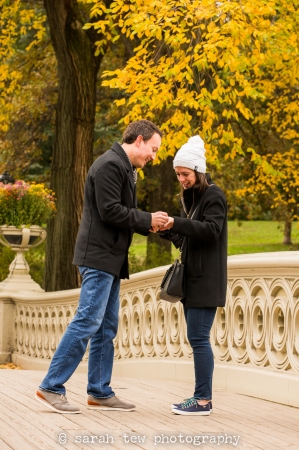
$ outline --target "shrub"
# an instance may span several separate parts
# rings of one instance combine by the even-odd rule
[[[44,184],[28,184],[21,180],[13,184],[14,185],[0,183],[0,225],[14,226],[18,227],[36,225],[41,226],[47,222],[54,214],[56,210],[54,194],[52,191],[44,187]]]

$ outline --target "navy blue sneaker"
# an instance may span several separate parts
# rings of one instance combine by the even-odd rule
[[[181,405],[187,401],[191,400],[193,398],[187,398],[189,399],[184,399],[184,401],[178,404],[172,404],[172,408],[176,408],[181,407]],[[213,411],[212,405],[212,401],[210,399],[209,403],[210,407],[210,413],[214,412]]]
[[[197,400],[193,397],[180,404],[179,406],[175,407],[172,408],[172,412],[176,414],[183,415],[210,415],[210,403],[205,404],[207,405],[202,405],[198,404]]]

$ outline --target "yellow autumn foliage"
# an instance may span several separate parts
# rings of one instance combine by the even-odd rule
[[[54,115],[54,105],[56,98],[57,85],[56,66],[55,59],[46,27],[46,16],[41,2],[29,2],[0,0],[0,173],[13,167],[14,176],[22,176],[22,170],[30,166],[32,160],[38,158],[41,152],[40,144],[48,139],[48,130],[44,124],[49,123]]]
[[[299,140],[299,45],[298,41],[299,19],[299,0],[227,0],[219,2],[212,0],[113,0],[108,9],[104,0],[80,0],[93,21],[84,25],[86,30],[93,27],[100,33],[96,53],[104,53],[107,43],[116,42],[122,34],[131,40],[135,55],[122,67],[105,73],[103,84],[124,93],[117,101],[117,106],[126,106],[128,113],[123,119],[124,124],[145,117],[158,123],[165,133],[160,158],[172,155],[192,134],[199,133],[206,142],[208,163],[220,167],[222,160],[232,160],[242,154],[256,166],[255,173],[246,185],[246,190],[239,190],[240,195],[262,191],[265,187],[273,193],[273,207],[287,203],[292,205],[297,197],[299,172],[295,166],[292,174],[291,167],[296,162]],[[25,56],[20,58],[18,46],[22,37],[32,36],[22,54],[30,55],[32,63],[38,60],[40,49],[45,43],[45,11],[33,3],[19,0],[0,0],[0,134],[8,132],[14,118],[30,104],[33,118],[42,113],[46,114],[38,93],[46,84],[46,72],[51,70],[51,50],[47,65],[41,64],[33,82],[24,68],[28,61]],[[245,142],[236,124],[250,124],[254,133],[255,127],[263,127],[277,137],[280,147],[256,151],[251,142]],[[9,151],[2,142],[0,160],[8,157]],[[292,194],[284,197],[283,190]],[[292,189],[286,183],[291,179]]]
[[[298,93],[294,90],[298,82],[298,32],[299,20],[297,12],[298,1],[277,0],[273,1],[256,0],[216,2],[212,0],[152,0],[115,0],[110,7],[112,33],[117,23],[123,33],[132,38],[136,35],[140,40],[140,45],[135,48],[135,54],[123,69],[105,73],[105,85],[124,90],[129,96],[128,104],[132,106],[124,122],[138,118],[142,115],[147,117],[162,116],[162,128],[172,135],[172,143],[167,150],[171,155],[181,144],[180,135],[184,140],[193,133],[200,132],[205,140],[211,144],[211,152],[220,141],[213,139],[215,128],[219,138],[227,145],[227,152],[237,153],[247,150],[236,141],[230,125],[231,120],[237,120],[240,115],[247,120],[270,122],[284,138],[298,139],[297,123],[299,118]],[[255,115],[255,111],[247,106],[247,99],[269,101],[268,108],[261,118]],[[181,122],[181,116],[192,114],[192,120]],[[104,7],[101,0],[94,7],[95,12]],[[282,95],[277,98],[276,89],[284,89]],[[283,113],[283,121],[279,119]]]
[[[208,163],[218,165],[221,158],[233,159],[238,155],[251,155],[256,168],[254,187],[258,189],[271,189],[274,193],[273,208],[286,201],[293,202],[293,198],[288,200],[279,190],[288,189],[284,183],[291,174],[287,167],[279,163],[283,158],[292,163],[292,152],[298,151],[299,137],[299,48],[298,41],[299,19],[299,0],[235,0],[216,2],[212,0],[114,0],[109,10],[105,9],[103,0],[96,2],[92,11],[106,11],[105,26],[110,37],[122,33],[132,40],[135,54],[122,69],[104,72],[104,85],[119,89],[125,95],[119,104],[126,104],[129,109],[124,119],[125,123],[144,117],[155,120],[165,133],[162,156],[172,155],[192,134],[199,133],[207,144]],[[274,148],[267,156],[247,148],[235,124],[242,121],[251,124],[253,131],[255,126],[265,126],[282,142],[279,149]],[[298,193],[297,180],[292,191]],[[299,180],[298,170],[291,175]],[[96,26],[101,22],[100,16]]]
[[[252,159],[258,163],[254,175],[247,181],[245,187],[236,192],[241,197],[252,194],[259,193],[263,195],[269,196],[269,193],[273,192],[273,202],[271,207],[276,210],[276,214],[280,219],[289,220],[299,220],[299,179],[298,175],[299,171],[299,154],[294,148],[282,153],[278,151],[274,154],[268,154],[261,157],[253,151]]]
[[[23,52],[19,49],[17,45],[22,37],[30,32],[32,36],[29,45],[23,50],[27,52],[34,47],[37,47],[44,38],[46,33],[45,26],[46,17],[42,12],[38,12],[34,6],[30,7],[20,0],[9,1],[5,0],[0,0],[0,91],[0,131],[8,131],[12,118],[16,113],[16,109],[13,103],[13,96],[16,96],[22,89],[22,81],[24,74],[24,69],[20,59],[14,65],[14,58]]]

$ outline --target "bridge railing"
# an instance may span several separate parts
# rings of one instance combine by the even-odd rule
[[[299,407],[299,251],[229,256],[228,261],[228,281],[227,302],[225,308],[218,308],[211,335],[211,339],[215,360],[214,386],[293,405]],[[159,299],[159,285],[167,267],[160,267],[132,275],[130,280],[124,280],[121,285],[119,328],[115,343],[115,373],[131,376],[150,376],[158,378],[193,381],[192,352],[186,336],[185,322],[181,303],[171,304]],[[0,362],[10,359],[26,369],[46,369],[68,324],[74,316],[79,298],[80,289],[50,293],[38,292],[0,293]],[[79,370],[87,370],[88,348]]]

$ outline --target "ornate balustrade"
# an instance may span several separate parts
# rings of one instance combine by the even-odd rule
[[[226,308],[218,308],[211,335],[211,341],[215,358],[214,386],[220,387],[292,405],[299,407],[299,252],[270,253],[232,256],[227,260],[229,277]],[[130,280],[122,281],[119,329],[115,342],[115,373],[132,376],[149,376],[193,381],[192,351],[187,340],[183,311],[180,303],[171,304],[159,299],[159,285],[166,266],[132,275]],[[25,368],[46,369],[63,333],[75,312],[80,289],[50,293],[37,293],[0,294],[0,324],[5,331],[0,334],[0,359],[12,353],[12,360]],[[81,370],[86,370],[88,348],[81,365]],[[14,322],[9,328],[6,318]]]
[[[211,339],[216,362],[230,362],[245,365],[249,363],[256,367],[270,367],[278,371],[290,370],[299,373],[299,252],[286,252],[285,253],[246,255],[229,257],[229,278],[226,308],[218,308]],[[125,281],[122,285],[119,332],[116,341],[116,358],[138,358],[142,357],[175,358],[192,358],[192,353],[186,337],[185,323],[181,303],[171,304],[159,299],[159,283],[166,268],[159,268],[134,275],[130,281]]]

